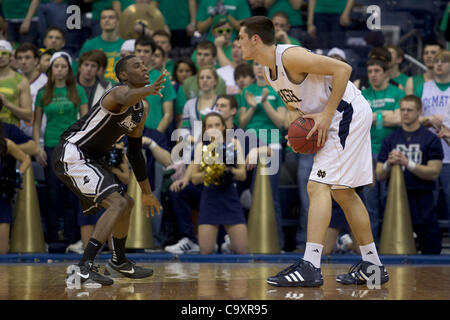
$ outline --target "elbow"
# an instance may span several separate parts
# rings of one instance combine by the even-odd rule
[[[25,114],[23,118],[23,120],[28,122],[32,122],[32,110],[31,110]]]

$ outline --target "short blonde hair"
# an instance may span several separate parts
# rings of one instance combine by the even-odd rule
[[[441,61],[446,62],[450,62],[450,51],[448,50],[440,50],[435,56],[433,60],[434,62]]]

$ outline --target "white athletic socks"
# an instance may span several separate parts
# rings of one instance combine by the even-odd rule
[[[362,258],[363,261],[367,261],[379,266],[383,265],[382,264],[379,258],[376,247],[374,242],[371,243],[360,247]]]
[[[320,268],[321,262],[321,258],[323,247],[323,245],[314,243],[307,242],[304,255],[303,260],[307,261],[313,264],[316,268]]]

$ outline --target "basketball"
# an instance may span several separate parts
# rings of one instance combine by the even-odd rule
[[[315,123],[313,119],[299,117],[290,124],[288,131],[288,140],[292,149],[296,152],[303,154],[311,154],[315,153],[321,148],[317,146],[318,134],[317,130],[308,141],[306,138],[310,131],[314,126]]]

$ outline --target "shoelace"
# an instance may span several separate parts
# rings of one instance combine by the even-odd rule
[[[359,279],[361,278],[359,274],[359,272],[362,267],[362,261],[355,264],[350,268],[349,273],[350,275],[354,277],[355,276]]]
[[[97,273],[99,272],[100,265],[95,265],[90,263],[89,267],[89,271],[90,270]]]
[[[278,273],[277,276],[285,275],[290,273],[294,270],[299,267],[302,261],[300,259],[299,261],[288,267]]]

